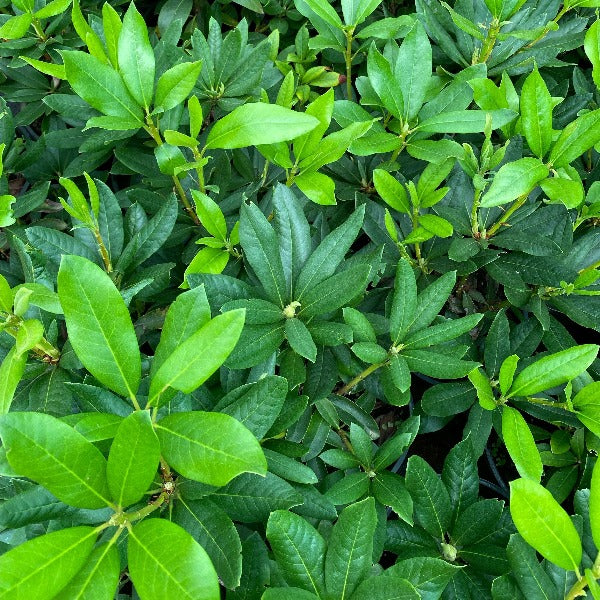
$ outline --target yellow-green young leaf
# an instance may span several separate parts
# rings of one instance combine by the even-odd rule
[[[524,418],[519,411],[511,407],[505,406],[502,413],[502,436],[506,447],[521,477],[534,481],[540,482],[543,470],[541,458],[530,429]]]
[[[596,19],[592,24],[587,31],[585,36],[584,45],[585,52],[593,66],[592,75],[593,80],[597,87],[600,87],[600,22]]]
[[[0,38],[8,40],[22,38],[27,32],[32,21],[32,16],[29,12],[21,15],[10,17],[0,28]]]
[[[593,344],[584,344],[561,351],[542,358],[527,367],[517,375],[510,389],[508,397],[521,396],[528,396],[567,382],[573,379],[585,371],[595,359],[598,353],[598,346]]]
[[[160,442],[162,455],[169,464],[185,477],[211,485],[222,486],[226,484],[239,474],[246,472],[256,473],[265,476],[267,468],[267,463],[263,452],[257,440],[251,432],[237,420],[227,414],[197,411],[169,415],[155,425]]]
[[[320,205],[336,205],[335,192],[335,182],[329,176],[316,172],[308,172],[297,176],[294,181],[300,190],[312,201]]]
[[[563,167],[568,165],[600,141],[600,109],[598,109],[584,114],[568,124],[564,129],[555,143],[549,156],[549,160],[553,167]]]
[[[575,411],[580,421],[596,435],[600,435],[600,382],[594,382],[587,385],[578,392],[572,400]]]
[[[38,60],[24,56],[19,57],[40,72],[62,80],[66,79],[66,74],[64,65],[56,64]]]
[[[0,416],[0,433],[9,463],[16,472],[35,481],[45,487],[60,500],[75,507],[95,509],[104,507],[110,503],[108,499],[109,494],[106,476],[106,461],[100,450],[71,427],[59,420],[46,414],[29,412],[14,412]]]
[[[0,366],[0,415],[8,412],[12,402],[16,388],[24,373],[27,357],[27,353],[19,354],[15,346],[8,353]]]
[[[34,17],[41,19],[46,19],[60,14],[66,11],[70,5],[72,0],[53,0],[47,3],[44,7],[34,13]]]
[[[582,556],[582,544],[576,529],[567,513],[554,498],[550,492],[538,483],[528,479],[518,479],[510,483],[510,512],[519,533],[533,548],[549,561],[566,570],[571,571],[578,569]]]
[[[439,237],[444,238],[451,237],[453,233],[453,227],[451,223],[445,219],[433,214],[426,214],[419,217],[419,224],[428,231]]]
[[[14,212],[12,206],[16,200],[14,196],[10,195],[0,195],[0,227],[7,227],[14,224],[16,221],[14,217]]]
[[[129,572],[137,593],[142,600],[174,599],[181,600],[219,600],[220,596],[217,574],[205,550],[184,529],[172,522],[162,519],[153,518],[144,520],[134,526],[129,534],[128,551]]]
[[[592,535],[596,548],[600,549],[600,461],[597,460],[592,473],[592,477],[590,485],[590,491],[589,510]]]
[[[178,64],[171,68],[161,75],[157,83],[155,102],[156,109],[168,110],[184,102],[192,90],[199,76],[202,66],[201,61],[195,61]]]
[[[33,348],[42,340],[44,331],[42,323],[36,319],[28,319],[21,322],[16,338],[16,345],[15,347],[18,354],[24,354]]]
[[[501,392],[503,395],[507,394],[513,382],[514,375],[518,364],[519,358],[517,355],[511,355],[504,360],[499,371],[499,383]]]
[[[197,96],[191,96],[188,101],[188,109],[190,121],[190,135],[193,139],[197,137],[202,127],[203,121],[203,113],[201,105],[199,100]]]
[[[124,17],[122,26],[118,40],[118,63],[120,73],[129,91],[138,104],[148,110],[152,101],[154,86],[155,63],[154,52],[149,40],[147,28],[143,18],[132,1]]]
[[[87,559],[85,565],[67,585],[53,600],[112,600],[118,585],[121,571],[119,553],[116,546],[106,543],[95,548]]]
[[[491,111],[475,110],[449,111],[438,114],[427,119],[417,126],[418,131],[433,133],[475,133],[482,132],[486,129],[487,115],[491,115],[492,119],[492,128],[496,129],[508,124],[518,116],[517,112],[507,109],[500,109]]]
[[[92,550],[98,533],[91,527],[81,526],[61,530],[37,537],[22,544],[0,556],[0,597],[4,599],[27,600],[53,598],[83,566]]]
[[[12,309],[13,303],[13,295],[9,284],[4,276],[0,275],[0,311],[10,313]]]
[[[225,361],[236,345],[244,325],[245,309],[240,309],[227,312],[214,318],[178,346],[163,363],[151,379],[148,406],[161,406],[161,396],[169,387],[187,393],[191,393],[209,378]]]
[[[99,59],[84,52],[76,51],[61,51],[68,81],[75,92],[84,100],[94,108],[107,115],[130,119],[140,122],[142,127],[142,110],[131,95],[118,72],[111,67],[102,63]]]
[[[118,68],[118,41],[122,26],[121,18],[115,9],[107,2],[105,2],[102,7],[103,27],[104,35],[110,61],[113,67]]]
[[[375,169],[373,172],[373,182],[376,190],[381,198],[391,207],[400,212],[410,214],[410,207],[406,191],[402,184],[388,172],[382,169]]]
[[[215,123],[208,135],[206,147],[230,149],[239,148],[261,144],[270,144],[293,139],[312,130],[319,124],[319,120],[313,116],[298,112],[273,104],[260,103],[245,103]]]
[[[526,196],[535,188],[537,184],[548,176],[548,169],[539,159],[528,157],[503,165],[495,175],[489,190],[484,195],[481,201],[481,207],[488,207],[498,206],[512,201],[522,196]]]
[[[203,226],[208,232],[211,235],[218,239],[225,241],[227,236],[227,228],[224,215],[216,202],[208,196],[196,190],[192,190],[192,195],[197,212]]]
[[[137,340],[129,312],[119,292],[110,278],[101,268],[84,258],[76,256],[63,256],[58,275],[58,293],[65,317],[69,339],[76,354],[88,371],[102,383],[112,390],[124,396],[135,397],[141,379],[141,359]]]
[[[497,406],[489,378],[481,369],[477,368],[468,373],[468,377],[476,390],[479,402],[482,407],[487,410],[494,410]]]
[[[334,94],[332,88],[325,93],[319,96],[307,106],[305,114],[313,116],[319,120],[319,125],[309,132],[294,139],[293,146],[293,152],[296,159],[302,159],[311,155],[321,140],[328,128],[332,119],[334,103]]]
[[[521,122],[524,135],[532,152],[540,159],[545,155],[551,146],[553,133],[552,124],[552,117],[553,99],[536,67],[527,78],[523,85],[520,100]]]
[[[160,459],[160,445],[153,428],[149,411],[135,411],[121,422],[111,446],[108,458],[107,469],[108,485],[114,500],[119,506],[126,507],[139,501],[148,489],[156,474]]]
[[[402,91],[400,84],[397,80],[393,72],[389,61],[377,50],[374,41],[369,48],[367,64],[367,69],[369,80],[373,88],[379,97],[385,109],[392,115],[398,119],[402,119],[404,112],[404,105]]]
[[[184,272],[184,281],[187,281],[187,277],[191,274],[198,273],[205,273],[220,274],[228,264],[230,253],[222,248],[216,248],[208,247],[200,250],[194,257]]]

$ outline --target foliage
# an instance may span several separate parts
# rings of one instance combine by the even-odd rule
[[[79,0],[5,0],[0,9],[0,598],[260,600],[492,600],[600,598],[600,366],[597,338],[600,327],[600,2],[593,0],[415,0],[268,0],[128,2]]]

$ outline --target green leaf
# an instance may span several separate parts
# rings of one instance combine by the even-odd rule
[[[240,242],[244,251],[246,259],[252,267],[270,300],[278,304],[281,308],[285,307],[289,299],[286,292],[286,281],[279,251],[279,244],[275,231],[256,204],[243,204],[240,213]]]
[[[114,67],[118,67],[118,41],[122,26],[122,22],[120,17],[116,10],[109,4],[105,3],[102,7],[103,27],[104,35],[109,58],[111,63]]]
[[[477,368],[467,374],[476,391],[478,399],[481,407],[487,410],[494,410],[497,406],[490,380],[486,373]]]
[[[135,411],[121,422],[111,446],[108,458],[107,469],[108,484],[112,497],[119,506],[126,507],[139,501],[148,489],[156,474],[160,459],[160,448],[158,439],[153,429],[149,411]]]
[[[296,112],[280,106],[263,103],[248,103],[237,108],[214,124],[209,133],[206,144],[206,148],[223,148],[230,149],[263,144],[271,144],[293,139],[314,129],[319,123],[318,119],[310,115]]]
[[[294,178],[294,182],[301,191],[312,201],[320,205],[336,205],[335,192],[335,183],[332,178],[322,173],[314,172],[306,172]]]
[[[317,352],[317,348],[308,329],[303,322],[296,318],[291,318],[285,320],[285,334],[291,348],[301,356],[315,363]]]
[[[320,598],[324,593],[324,567],[326,547],[325,541],[318,531],[303,518],[287,511],[278,511],[271,513],[267,523],[266,534],[285,581],[291,586],[295,586],[312,591]]]
[[[184,102],[193,89],[197,81],[201,71],[202,65],[201,61],[185,62],[174,66],[163,73],[158,80],[156,88],[155,107],[166,111],[179,105]]]
[[[265,475],[267,468],[266,460],[258,442],[251,432],[235,419],[225,414],[195,411],[191,412],[172,414],[160,420],[155,426],[161,445],[161,450],[166,461],[185,477],[211,485],[222,486],[241,473],[248,472]]]
[[[492,118],[492,128],[497,129],[506,125],[515,119],[519,115],[513,110],[503,109],[488,111],[473,110],[463,111],[452,111],[444,112],[429,118],[418,125],[416,129],[422,132],[433,133],[475,133],[484,132],[486,125],[486,115],[490,114]]]
[[[395,73],[398,78],[404,104],[403,118],[407,121],[413,121],[422,107],[431,78],[432,70],[432,49],[427,35],[419,20],[416,20],[415,24],[402,43],[396,60]]]
[[[0,416],[0,431],[9,464],[16,472],[37,482],[45,487],[60,500],[72,506],[83,508],[102,508],[109,504],[109,492],[106,475],[106,461],[99,449],[68,425],[49,415],[30,412],[16,412]]]
[[[590,525],[593,539],[597,548],[600,548],[600,461],[596,461],[592,474],[590,486],[589,512],[590,518]]]
[[[526,140],[531,150],[538,158],[542,159],[549,149],[552,142],[552,116],[553,100],[536,66],[529,76],[525,79],[520,98],[521,123]]]
[[[400,518],[411,525],[413,524],[413,501],[404,483],[404,479],[400,476],[387,471],[384,471],[377,474],[372,481],[372,492],[375,497],[381,504],[391,507]]]
[[[447,238],[452,236],[453,232],[453,227],[451,223],[445,219],[433,214],[424,214],[419,217],[419,225],[440,238]]]
[[[72,579],[85,563],[93,548],[98,533],[93,527],[79,526],[60,530],[37,537],[22,544],[0,556],[0,595],[5,598],[25,599],[30,598],[52,598]]]
[[[461,360],[449,355],[427,350],[414,350],[410,349],[402,352],[402,354],[406,360],[411,371],[418,372],[431,377],[443,379],[458,379],[464,377],[475,368],[480,366],[478,362]]]
[[[398,561],[395,565],[385,570],[383,576],[388,577],[399,577],[406,578],[414,586],[424,599],[432,598],[439,598],[454,574],[462,568],[439,558],[426,556],[424,557],[416,557]]]
[[[361,23],[381,4],[381,0],[342,0],[342,10],[345,24],[355,26]]]
[[[554,145],[549,156],[549,160],[554,168],[563,167],[568,165],[600,141],[600,109],[598,109],[584,114],[568,124],[563,130]]]
[[[365,579],[358,587],[352,597],[352,600],[420,600],[422,597],[414,586],[408,580],[398,577],[378,577],[376,576]]]
[[[349,504],[365,496],[369,489],[369,478],[367,474],[362,471],[357,473],[352,473],[339,480],[330,487],[325,493],[325,497],[336,505],[344,505]]]
[[[388,357],[388,352],[381,346],[372,342],[359,342],[352,345],[352,352],[359,358],[364,361],[371,364],[381,363],[385,362]]]
[[[369,265],[355,265],[330,277],[313,288],[303,296],[301,307],[298,315],[305,319],[309,319],[314,316],[334,311],[348,303],[365,290],[371,269]]]
[[[404,259],[400,259],[398,263],[394,286],[394,292],[392,298],[392,304],[390,314],[390,335],[394,344],[397,344],[404,336],[416,318],[418,306],[416,280],[411,265]]]
[[[147,111],[152,101],[154,86],[155,63],[154,52],[149,40],[147,27],[143,18],[132,2],[123,18],[122,27],[118,40],[118,62],[119,70],[126,86],[133,97],[139,105],[144,107]]]
[[[338,227],[326,236],[306,261],[293,287],[294,291],[292,298],[299,301],[303,301],[303,295],[334,273],[352,244],[360,232],[365,214],[365,206],[363,205],[358,208]]]
[[[282,588],[276,587],[270,587],[265,589],[264,593],[261,597],[261,600],[279,600],[284,597],[288,600],[318,600],[321,598],[310,592],[299,588],[287,587]]]
[[[0,27],[0,38],[7,40],[20,39],[26,34],[32,21],[32,15],[28,13],[23,14],[11,17]]]
[[[433,536],[439,539],[443,539],[450,526],[452,515],[452,507],[448,491],[435,471],[420,456],[410,456],[407,467],[405,484],[413,500],[415,518],[418,524]]]
[[[34,59],[22,55],[21,59],[32,66],[37,70],[45,74],[49,75],[58,79],[66,79],[66,74],[64,65],[50,63]]]
[[[547,560],[568,571],[577,570],[582,559],[582,544],[576,529],[568,515],[553,497],[551,493],[538,483],[528,479],[518,479],[510,483],[511,492],[510,503],[511,516],[521,536]]]
[[[374,41],[369,48],[367,66],[369,81],[375,91],[386,109],[397,119],[402,119],[404,112],[404,105],[401,86],[395,77],[388,60],[377,50]]]
[[[564,383],[573,379],[584,372],[594,361],[598,353],[598,346],[593,344],[583,344],[543,357],[524,369],[518,374],[511,387],[507,397],[522,396],[529,396]]]
[[[89,600],[111,600],[114,596],[118,586],[121,572],[120,559],[116,545],[105,543],[97,547],[92,551],[83,567],[67,585],[53,600],[71,600],[75,598]]]
[[[141,109],[129,92],[118,72],[103,63],[95,57],[81,51],[61,51],[68,82],[76,93],[84,100],[94,108],[107,115],[129,119],[139,122],[143,125]]]
[[[484,207],[498,206],[512,201],[522,196],[526,196],[544,179],[548,176],[548,167],[536,158],[525,157],[506,164],[496,173],[489,189],[482,198],[480,205]]]
[[[0,366],[0,415],[8,412],[11,406],[16,389],[24,373],[27,359],[27,353],[19,354],[15,346],[7,353]]]
[[[201,221],[203,227],[207,230],[209,234],[220,240],[226,241],[227,235],[227,227],[223,213],[217,203],[208,196],[196,190],[192,190],[192,195],[197,213]]]
[[[409,346],[413,349],[428,347],[437,344],[441,344],[456,338],[472,330],[479,322],[484,314],[474,314],[458,319],[449,319],[445,322],[437,324],[415,332],[405,338],[403,342],[403,346]]]
[[[505,405],[502,410],[502,437],[509,454],[515,465],[521,477],[540,483],[543,470],[542,461],[533,436],[527,423],[519,411]]]
[[[587,385],[578,392],[572,400],[577,416],[582,423],[596,435],[600,434],[600,382],[594,382]]]
[[[448,491],[453,509],[454,521],[460,515],[477,501],[479,493],[479,475],[477,467],[477,460],[471,439],[467,437],[453,447],[448,454],[444,462],[442,473],[442,481]],[[456,525],[455,530],[460,531]]]
[[[373,539],[377,522],[374,498],[368,498],[360,502],[349,506],[343,510],[334,526],[330,536],[325,563],[325,580],[328,593],[341,600],[349,598],[372,565]]]
[[[153,375],[150,386],[148,406],[159,406],[170,398],[164,398],[165,391],[170,387],[187,393],[191,393],[209,378],[224,362],[234,349],[242,331],[244,320],[244,310],[234,310],[220,315],[209,321],[193,334],[178,345],[169,355]]]
[[[304,4],[320,19],[334,28],[342,29],[342,22],[335,10],[331,5],[328,0],[303,0],[297,3],[297,9],[305,16],[310,17],[303,8],[302,4]]]
[[[456,280],[456,271],[446,272],[421,292],[419,294],[416,301],[416,309],[412,318],[408,323],[407,333],[409,334],[420,330],[429,325],[438,314],[448,299],[454,287]]]
[[[34,13],[34,17],[41,19],[46,19],[60,14],[66,11],[66,10],[70,5],[72,0],[53,0],[48,2],[44,7],[38,10]]]
[[[167,520],[154,518],[143,520],[132,528],[129,533],[127,554],[131,579],[141,600],[155,600],[159,598],[175,598],[183,600],[219,600],[220,596],[217,574],[205,550],[183,528]]]
[[[227,588],[232,589],[239,585],[242,569],[242,547],[239,535],[233,523],[229,517],[222,509],[209,499],[189,500],[180,497],[175,504],[173,511],[173,521],[185,529],[206,551],[216,569],[219,578]]]
[[[373,181],[376,191],[387,204],[399,212],[410,214],[411,211],[406,191],[402,184],[388,172],[382,169],[375,169],[373,172]]]
[[[141,373],[141,360],[137,340],[128,310],[119,292],[110,278],[101,268],[84,258],[77,256],[63,256],[58,275],[58,293],[65,316],[69,338],[77,356],[92,375],[110,389],[120,394],[134,398],[140,383]]]
[[[506,395],[512,385],[514,376],[518,365],[519,357],[513,354],[507,357],[502,364],[499,371],[499,382],[502,395]]]

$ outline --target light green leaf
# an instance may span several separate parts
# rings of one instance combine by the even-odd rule
[[[382,169],[375,169],[373,172],[373,181],[376,191],[380,196],[389,206],[402,213],[410,214],[411,211],[406,191],[402,184],[388,172]]]
[[[352,597],[352,600],[421,600],[422,597],[414,586],[407,580],[400,577],[390,576],[385,577],[375,576],[366,579],[359,585]]]
[[[578,392],[572,400],[577,416],[582,423],[596,435],[600,435],[600,382],[594,382],[587,385]]]
[[[378,7],[382,0],[342,0],[342,10],[345,24],[355,26],[360,24]]]
[[[23,14],[11,17],[0,27],[0,38],[7,40],[20,39],[26,34],[32,21],[32,15],[28,13]]]
[[[63,255],[58,275],[58,293],[65,316],[69,338],[77,356],[92,375],[111,390],[131,398],[135,397],[141,379],[141,360],[137,340],[129,312],[119,292],[110,278],[102,269],[84,257]]]
[[[202,61],[197,61],[193,62],[185,62],[174,66],[163,73],[159,78],[156,89],[155,106],[157,109],[168,110],[184,102],[191,92],[197,81],[202,67]]]
[[[66,11],[70,5],[72,0],[53,0],[47,3],[44,7],[38,10],[34,13],[34,17],[38,19],[46,19],[60,14]]]
[[[360,502],[349,506],[343,510],[334,526],[330,536],[325,563],[325,580],[328,593],[340,600],[344,600],[350,598],[355,589],[371,567],[372,563],[373,541],[377,520],[374,498],[368,498]]]
[[[83,508],[102,508],[109,504],[109,493],[106,475],[106,461],[99,449],[68,425],[47,414],[30,412],[13,412],[0,417],[0,433],[9,463],[16,472],[41,484],[59,499],[72,506]]]
[[[196,190],[192,190],[192,195],[197,213],[201,221],[203,227],[207,230],[209,234],[220,240],[226,240],[227,234],[227,227],[223,213],[216,202],[208,196]]]
[[[585,371],[595,359],[598,353],[598,345],[584,344],[579,346],[575,346],[539,359],[519,373],[513,383],[507,397],[522,396],[529,396],[564,383],[573,379]]]
[[[62,80],[66,79],[66,73],[64,65],[56,64],[38,60],[24,56],[19,57],[32,66],[37,70],[43,73]]]
[[[162,396],[169,387],[187,393],[191,393],[209,378],[223,363],[233,350],[240,336],[244,322],[244,310],[234,310],[218,316],[208,322],[190,337],[177,346],[161,365],[153,375],[150,386],[148,406],[159,406],[166,400]]]
[[[512,384],[519,360],[518,356],[513,354],[507,357],[502,364],[499,371],[499,381],[501,392],[504,396],[507,394]]]
[[[493,392],[490,380],[486,373],[477,368],[468,373],[468,377],[475,388],[480,405],[487,410],[494,410],[497,406]]]
[[[13,347],[4,358],[0,367],[0,415],[8,413],[18,384],[24,374],[27,358],[27,353],[18,354],[16,347]]]
[[[94,108],[107,115],[125,118],[140,122],[142,127],[142,110],[131,95],[117,71],[103,63],[95,57],[86,53],[78,51],[61,51],[68,81],[75,92],[84,100]]]
[[[108,485],[113,498],[118,506],[125,507],[138,502],[149,488],[156,474],[160,458],[160,446],[152,425],[149,411],[135,411],[121,422],[111,446],[108,458],[107,469]]]
[[[447,238],[452,236],[454,230],[452,224],[445,219],[433,214],[424,214],[419,217],[419,225],[440,238]]]
[[[319,123],[318,119],[310,115],[299,113],[277,105],[262,103],[248,103],[237,108],[214,124],[209,133],[206,144],[206,148],[223,148],[230,149],[263,144],[270,144],[293,139],[314,129]]]
[[[79,526],[60,530],[37,537],[22,544],[0,556],[0,597],[7,599],[34,599],[53,598],[84,565],[93,548],[97,535],[96,531],[93,527]]]
[[[324,174],[316,172],[308,172],[295,177],[294,181],[299,189],[312,201],[320,205],[336,205],[335,192],[335,183],[332,178]]]
[[[548,176],[548,167],[536,158],[526,157],[506,164],[496,173],[489,189],[482,198],[480,205],[484,207],[498,206],[512,201],[522,196],[528,195],[536,186],[540,182]]]
[[[596,548],[600,548],[600,461],[596,461],[592,474],[590,486],[589,512],[590,518],[590,523],[592,535]]]
[[[265,475],[267,468],[266,460],[258,442],[249,430],[232,417],[225,414],[196,411],[169,415],[156,424],[156,431],[160,441],[162,453],[167,462],[185,477],[211,485],[223,486],[241,473],[248,472]]]
[[[526,140],[532,152],[540,159],[546,154],[552,144],[552,113],[553,103],[551,95],[536,66],[524,82],[520,98],[521,123]]]
[[[549,158],[550,163],[554,168],[567,166],[581,155],[600,141],[600,109],[598,109],[584,114],[568,124],[563,130],[552,148]]]
[[[443,112],[438,115],[431,117],[420,123],[416,129],[423,132],[434,133],[476,133],[484,131],[486,124],[486,115],[490,114],[492,118],[492,128],[497,129],[506,125],[515,119],[518,115],[515,111],[504,109],[488,111],[472,110]]]
[[[506,448],[521,477],[540,483],[543,471],[542,461],[533,436],[527,423],[519,411],[511,407],[504,406],[502,412],[502,435]]]
[[[160,598],[170,598],[180,600],[219,600],[220,596],[217,574],[205,550],[180,526],[163,519],[153,518],[141,521],[130,530],[128,544],[128,552],[129,572],[136,591],[142,600],[156,600]]]
[[[394,290],[390,315],[390,335],[394,344],[397,344],[403,337],[415,319],[417,312],[417,293],[416,280],[411,265],[404,259],[400,259],[398,263],[394,286]]]
[[[397,80],[388,61],[377,49],[373,42],[369,49],[367,66],[369,81],[386,109],[397,119],[402,119],[404,112],[404,105],[401,86]]]
[[[545,558],[563,569],[571,571],[578,569],[582,556],[582,544],[576,529],[568,515],[553,497],[551,493],[538,483],[528,479],[518,479],[511,482],[510,512],[517,529],[523,538]]]

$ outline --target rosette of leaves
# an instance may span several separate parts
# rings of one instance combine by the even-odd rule
[[[270,358],[285,340],[294,352],[312,362],[316,360],[319,346],[335,346],[352,341],[351,328],[338,319],[338,310],[363,295],[372,275],[370,260],[342,264],[346,253],[360,232],[364,216],[364,208],[360,207],[341,225],[324,238],[313,251],[309,225],[299,202],[285,186],[279,185],[273,195],[274,217],[272,226],[257,205],[242,205],[239,232],[240,244],[249,268],[249,282],[242,281],[223,275],[187,276],[191,286],[198,280],[205,283],[211,306],[224,312],[242,307],[246,309],[246,323],[239,345],[226,364],[236,368],[244,368],[256,365]]]
[[[511,571],[505,550],[508,539],[514,528],[503,502],[495,499],[480,499],[477,463],[470,439],[465,439],[452,448],[446,457],[440,477],[430,465],[419,456],[411,456],[408,460],[404,485],[413,502],[414,523],[403,520],[388,521],[385,548],[398,555],[398,560],[402,561],[416,556],[442,559],[459,568],[443,593],[449,597],[461,598],[490,597],[492,579]]]
[[[345,394],[373,373],[379,370],[379,376],[387,402],[397,405],[407,404],[410,397],[411,371],[440,379],[460,379],[479,364],[464,357],[469,348],[469,344],[452,343],[459,337],[466,334],[476,327],[483,315],[475,314],[456,319],[447,319],[439,315],[454,287],[456,279],[456,272],[447,273],[419,291],[413,269],[406,259],[399,259],[389,311],[389,336],[385,342],[380,342],[374,328],[366,317],[350,309],[345,310],[344,318],[352,327],[355,342],[351,347],[352,352],[368,366],[341,389],[339,393]]]
[[[507,2],[491,0],[471,5],[460,1],[451,4],[429,0],[418,0],[416,4],[417,12],[429,34],[447,58],[459,65],[488,64],[491,75],[499,75],[503,72],[516,75],[527,72],[534,61],[541,66],[562,64],[557,58],[558,54],[580,46],[588,17],[577,15],[577,7],[595,6],[595,3],[573,0],[563,3],[532,2],[525,5],[525,0],[511,0]]]
[[[259,99],[261,86],[267,88],[272,85],[277,74],[271,59],[278,42],[272,38],[264,39],[256,44],[248,44],[248,24],[244,18],[223,37],[220,23],[211,17],[208,26],[208,33],[205,37],[200,29],[196,29],[191,37],[192,57],[204,65],[194,86],[194,92],[200,100],[205,114],[209,115],[216,109],[218,114],[228,113],[251,98]]]

